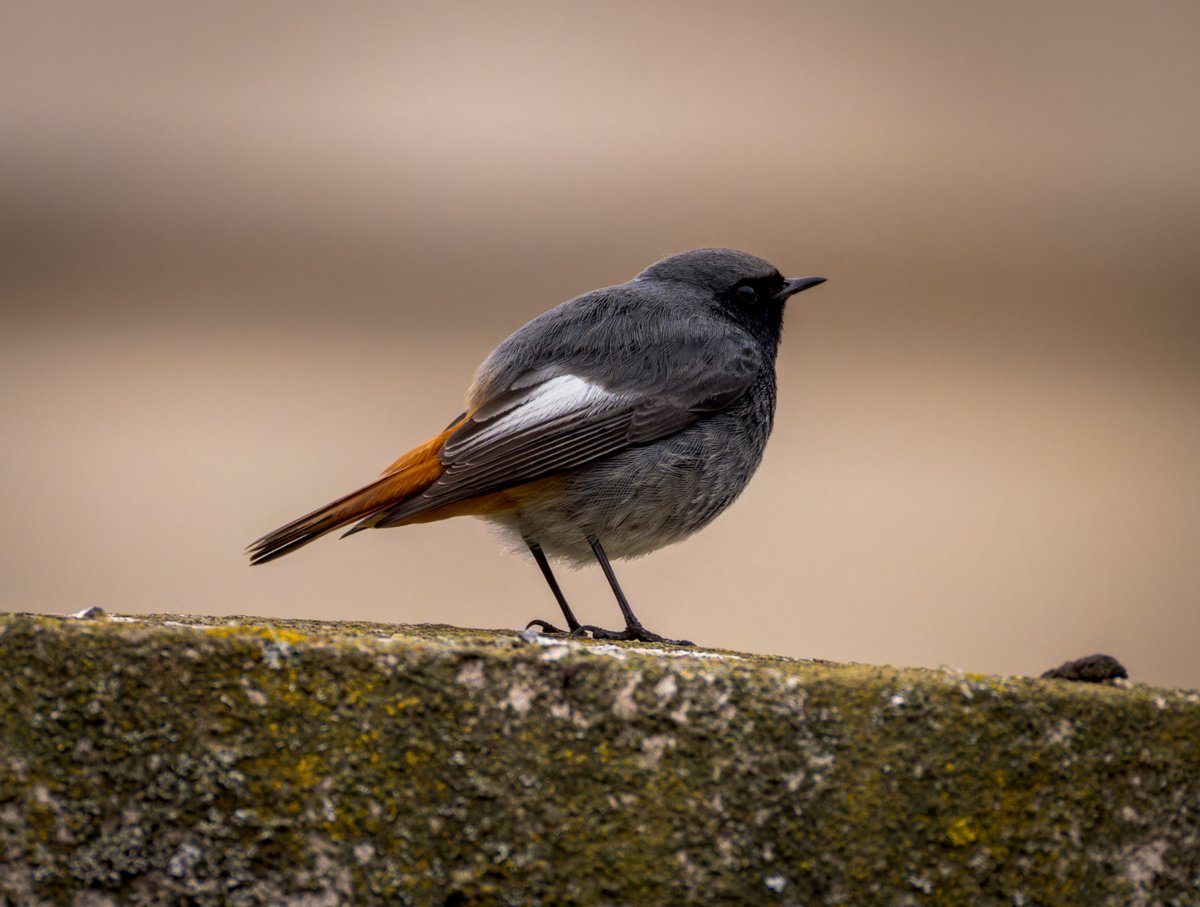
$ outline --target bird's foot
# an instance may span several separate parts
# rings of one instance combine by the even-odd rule
[[[526,631],[536,626],[543,635],[558,635],[565,636],[570,635],[570,631],[566,631],[561,629],[547,621],[540,619],[533,619],[525,626]]]
[[[602,640],[635,641],[650,642],[681,646],[695,646],[694,641],[669,639],[649,631],[639,625],[627,626],[623,631],[613,631],[590,625],[583,625],[572,630],[570,636],[589,636],[594,639]]]

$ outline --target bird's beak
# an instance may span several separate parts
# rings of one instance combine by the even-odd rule
[[[784,300],[795,294],[825,282],[827,278],[814,276],[789,279],[785,280],[783,289],[773,297],[777,300]]]

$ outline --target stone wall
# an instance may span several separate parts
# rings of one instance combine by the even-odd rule
[[[576,642],[447,628],[180,617],[87,620],[0,616],[0,900],[23,904],[656,904],[701,903],[1027,905],[1200,904],[1200,695],[1179,691],[786,660],[721,652]]]

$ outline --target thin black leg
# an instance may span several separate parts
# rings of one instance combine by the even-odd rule
[[[526,541],[528,546],[564,615],[568,626],[567,632],[573,632],[581,626],[573,613],[552,571],[543,549],[535,542]],[[549,622],[539,619],[534,619],[528,624],[525,629],[537,625],[546,633],[565,633]]]
[[[632,640],[690,646],[695,644],[686,640],[671,640],[646,630],[634,614],[616,578],[615,574],[599,540],[594,538],[588,538],[589,544],[603,571],[617,600],[626,624],[625,630],[619,632],[606,630],[590,625],[576,627],[572,632],[573,636],[588,633],[594,638],[599,639]]]
[[[589,539],[589,543],[614,594],[626,624],[626,628],[635,628],[644,629],[634,614],[618,582],[612,567],[598,539]]]

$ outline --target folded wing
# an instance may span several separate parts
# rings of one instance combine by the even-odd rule
[[[731,402],[745,392],[754,377],[748,370],[726,370],[701,377],[676,393],[640,393],[608,390],[597,381],[571,374],[560,374],[511,388],[483,404],[446,439],[439,456],[446,470],[427,489],[376,517],[365,521],[362,528],[398,525],[430,511],[565,472],[611,454],[674,434]]]

